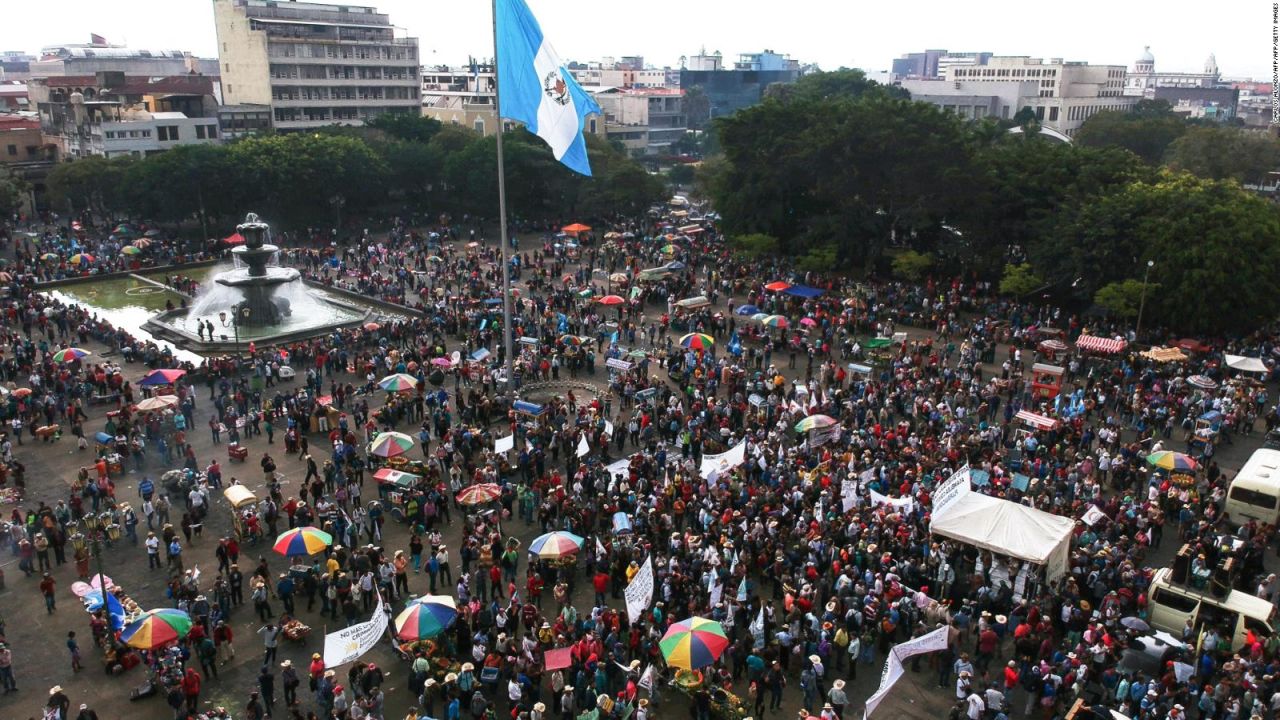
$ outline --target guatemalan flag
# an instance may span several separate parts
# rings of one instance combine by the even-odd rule
[[[576,82],[545,38],[539,25],[524,0],[496,0],[498,88],[502,117],[525,123],[529,130],[546,141],[559,161],[580,174],[591,175],[583,131],[585,116],[601,112],[599,106]]]

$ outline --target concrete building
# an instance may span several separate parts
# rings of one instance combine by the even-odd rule
[[[743,54],[730,70],[725,68],[722,55],[718,51],[710,55],[703,53],[685,59],[685,68],[680,71],[679,87],[686,92],[699,87],[709,101],[711,118],[728,115],[759,102],[765,89],[773,83],[793,83],[810,68],[797,61],[771,51]]]
[[[44,48],[39,59],[29,62],[30,77],[71,76],[94,75],[99,72],[122,72],[128,75],[147,76],[170,76],[192,73],[217,75],[217,61],[210,59],[202,59],[183,51],[175,50],[146,50],[104,45],[61,45]]]
[[[57,147],[45,141],[37,118],[32,113],[16,113],[12,114],[0,114],[0,165],[27,183],[30,189],[23,201],[19,212],[28,217],[38,208],[47,207],[46,178],[58,159]]]
[[[219,132],[224,142],[256,134],[271,129],[272,125],[272,115],[271,108],[266,105],[239,105],[231,106],[218,106],[217,113]]]
[[[197,75],[182,75],[166,78],[130,77],[118,72],[101,72],[94,76],[33,78],[28,84],[31,103],[35,106],[45,141],[56,145],[59,156],[64,159],[100,155],[158,151],[186,141],[219,142],[221,134],[217,128],[217,102],[213,95],[213,84],[210,78]],[[160,125],[177,126],[177,130],[159,130]]]
[[[496,127],[494,109],[495,85],[493,64],[476,64],[471,67],[455,67],[441,66],[424,69],[422,73],[422,114],[447,124],[460,125],[471,128],[484,135],[494,134]]]
[[[1204,119],[1224,122],[1232,120],[1237,116],[1240,93],[1238,89],[1227,87],[1193,88],[1157,87],[1153,89],[1153,99],[1167,101],[1175,112],[1192,119]]]
[[[659,88],[668,87],[669,68],[635,68],[619,63],[601,62],[591,62],[570,67],[570,72],[581,86],[600,86],[634,88]]]
[[[1038,96],[1039,84],[1031,80],[1010,80],[999,82],[950,81],[939,79],[904,79],[893,83],[908,91],[913,100],[930,103],[969,119],[982,119],[988,117],[1009,121],[1023,107],[1027,98]]]
[[[670,146],[683,137],[687,130],[682,104],[682,91],[675,89],[643,88],[607,88],[583,87],[599,104],[604,115],[604,133],[606,138],[619,140],[630,151],[637,154],[661,154],[669,151]],[[586,131],[598,133],[600,128],[592,126],[593,120],[588,118]]]
[[[29,107],[29,102],[27,85],[25,81],[0,81],[0,112],[26,111]]]
[[[2,51],[0,55],[0,81],[12,81],[19,82],[24,81],[30,77],[30,63],[37,58],[20,51]]]
[[[1237,80],[1229,83],[1230,87],[1239,91],[1239,98],[1237,104],[1237,116],[1241,118],[1246,125],[1253,127],[1270,127],[1271,117],[1272,87],[1271,83],[1248,80]]]
[[[1197,73],[1175,72],[1156,72],[1155,67],[1155,59],[1148,45],[1129,71],[1123,91],[1123,95],[1149,99],[1153,99],[1155,88],[1214,88],[1220,84],[1221,77],[1214,54],[1210,54],[1205,63],[1203,72]]]
[[[297,130],[335,124],[360,125],[385,113],[420,113],[422,108],[418,39],[397,36],[388,16],[368,7],[271,0],[213,0],[224,102],[229,105],[269,105],[274,126],[281,130]]]
[[[906,54],[892,61],[891,74],[898,79],[921,79],[944,78],[948,67],[960,66],[984,65],[994,54],[990,52],[950,52],[944,49],[928,49],[923,52]]]
[[[1083,62],[1065,62],[1059,58],[1047,60],[1022,56],[994,56],[985,65],[972,67],[948,66],[946,79],[953,82],[982,83],[1032,82],[1036,93],[1024,96],[1019,102],[1020,108],[1031,108],[1041,125],[1052,128],[1070,138],[1087,119],[1098,112],[1110,110],[1123,111],[1131,109],[1139,98],[1123,96],[1126,68],[1116,65],[1093,65]]]

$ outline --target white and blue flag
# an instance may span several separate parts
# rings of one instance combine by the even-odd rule
[[[579,86],[552,47],[545,39],[539,24],[524,0],[496,0],[498,83],[502,117],[519,121],[549,144],[557,160],[578,173],[589,176],[591,172],[583,132],[585,116],[602,112],[596,102]]]

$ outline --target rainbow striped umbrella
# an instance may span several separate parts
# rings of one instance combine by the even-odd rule
[[[1197,461],[1188,455],[1174,451],[1160,451],[1147,456],[1146,461],[1155,467],[1171,471],[1184,471],[1188,472],[1196,470],[1198,466]]]
[[[60,256],[55,253],[49,252],[41,255],[41,259],[47,262],[55,262],[59,260]]]
[[[128,645],[137,649],[152,650],[178,641],[187,636],[192,626],[192,619],[186,612],[173,608],[161,608],[146,612],[122,631],[120,638]]]
[[[406,434],[398,432],[382,432],[377,435],[370,444],[370,454],[380,457],[387,458],[399,456],[411,450],[414,444],[414,440]]]
[[[571,334],[567,334],[560,337],[560,342],[565,345],[570,346],[579,346],[583,344],[582,338]]]
[[[501,494],[501,490],[498,485],[491,483],[480,483],[468,487],[459,492],[456,498],[459,503],[465,505],[476,505],[490,502],[498,498]]]
[[[660,648],[668,665],[687,670],[693,670],[710,665],[716,661],[728,646],[729,642],[720,623],[704,618],[695,616],[671,625],[660,642]]]
[[[379,381],[379,387],[385,391],[390,392],[400,392],[416,390],[418,381],[414,376],[403,373],[398,373],[388,376]]]
[[[89,351],[73,347],[58,350],[52,357],[53,362],[58,363],[66,363],[78,360],[91,354]]]
[[[768,327],[783,329],[787,328],[789,325],[789,321],[785,316],[777,315],[771,315],[761,320],[762,324]]]
[[[455,600],[451,597],[440,595],[425,595],[408,602],[407,606],[395,619],[396,634],[399,639],[411,642],[430,638],[442,634],[453,622],[457,616]]]
[[[709,350],[715,346],[715,340],[711,336],[701,333],[690,333],[685,335],[680,339],[679,344],[684,348],[702,351]]]
[[[795,432],[807,432],[812,430],[830,427],[836,424],[837,421],[829,416],[821,414],[815,414],[802,419],[795,427]]]
[[[95,260],[93,255],[85,253],[79,253],[70,257],[68,262],[75,265],[83,264],[92,264]]]
[[[529,553],[537,556],[542,559],[557,559],[578,552],[584,543],[584,538],[565,531],[556,531],[536,537],[529,545]]]
[[[316,555],[333,543],[332,535],[312,526],[304,526],[291,529],[279,535],[273,547],[276,552],[287,557]]]

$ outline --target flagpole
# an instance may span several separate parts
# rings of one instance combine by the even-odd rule
[[[509,402],[514,402],[515,398],[513,343],[512,304],[510,277],[509,246],[506,203],[503,152],[503,126],[500,101],[500,88],[498,82],[498,45],[497,0],[492,0],[491,4],[493,25],[494,67],[494,100],[496,129],[498,189],[500,220],[500,236],[502,269],[503,327],[503,336],[505,355],[506,385],[510,393]]]

